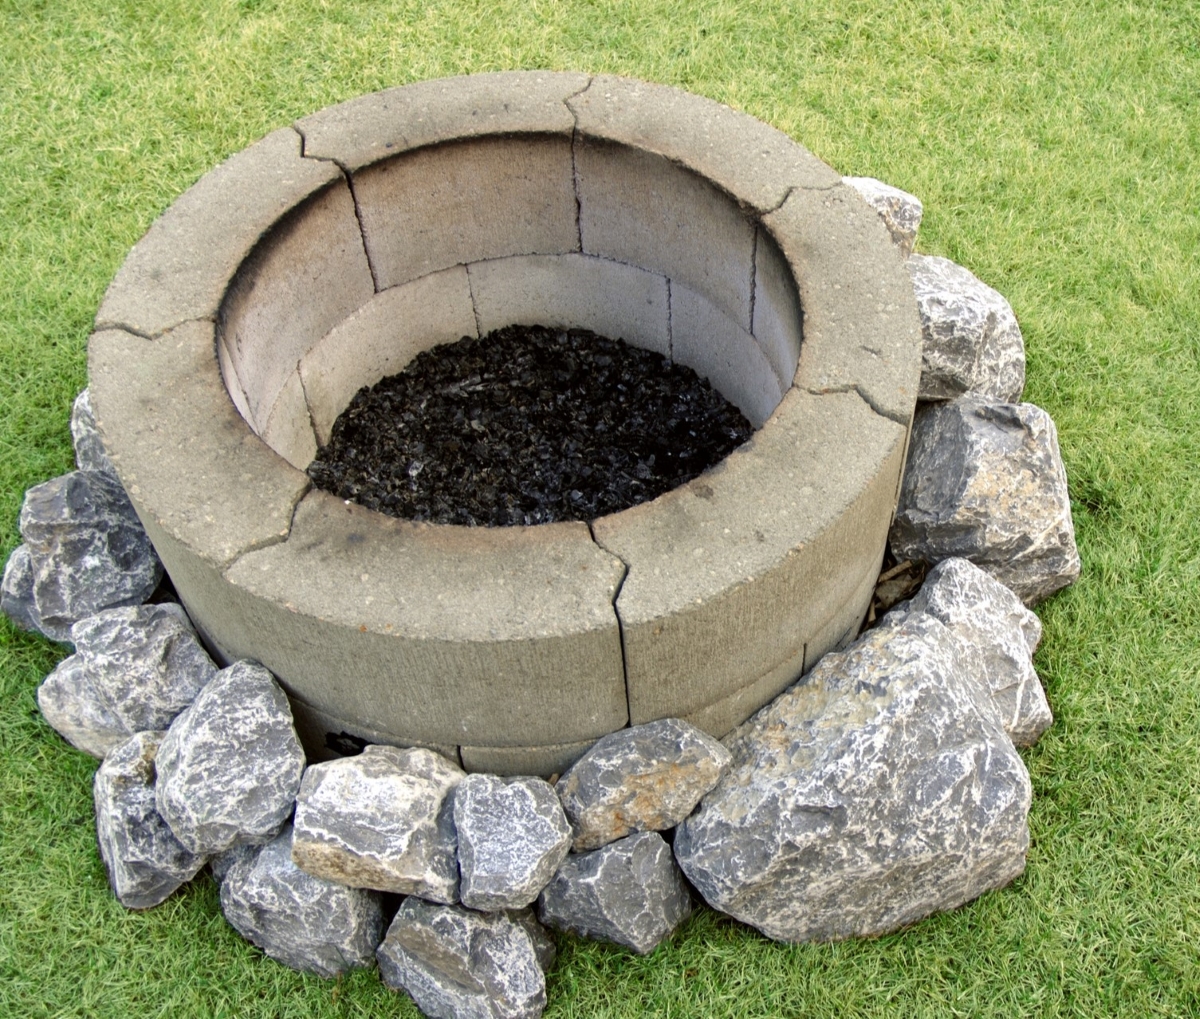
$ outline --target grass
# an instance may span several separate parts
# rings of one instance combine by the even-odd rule
[[[695,0],[356,0],[158,0],[0,0],[0,554],[17,544],[15,520],[24,488],[70,468],[68,405],[85,380],[88,327],[106,285],[131,245],[178,193],[226,155],[298,116],[365,91],[433,76],[524,66],[614,72],[675,84],[744,109],[786,131],[844,173],[876,176],[920,195],[927,209],[918,249],[956,259],[1010,298],[1023,327],[1030,365],[1026,398],[1049,410],[1059,427],[1085,573],[1077,586],[1040,608],[1047,635],[1036,659],[1058,721],[1025,757],[1035,786],[1028,870],[1011,887],[889,938],[784,947],[705,910],[649,959],[568,938],[550,979],[548,1016],[1200,1016],[1200,218],[1200,4],[1195,0],[863,0]],[[224,925],[207,877],[147,914],[126,913],[108,893],[91,832],[90,778],[96,763],[66,746],[37,715],[33,691],[62,652],[0,622],[0,1016],[337,1017],[416,1014],[411,1004],[362,971],[337,984],[298,975],[265,959]]]

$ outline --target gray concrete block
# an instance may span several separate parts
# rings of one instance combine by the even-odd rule
[[[754,227],[736,204],[708,181],[652,153],[603,142],[579,140],[575,146],[583,252],[633,264],[665,276],[704,295],[742,327],[749,330]]]
[[[754,293],[751,331],[776,374],[782,390],[786,391],[791,385],[797,370],[802,339],[802,316],[796,284],[782,254],[768,232],[760,226],[756,238]]]
[[[510,71],[424,81],[365,95],[325,109],[297,121],[295,127],[305,138],[305,156],[334,160],[352,171],[403,152],[456,139],[535,132],[571,136],[575,119],[564,100],[586,87],[590,76],[577,72]]]
[[[757,710],[772,700],[798,679],[802,672],[804,644],[794,650],[781,662],[771,670],[716,701],[694,710],[685,719],[692,724],[721,739]]]
[[[436,345],[478,335],[466,269],[459,265],[383,291],[323,336],[300,360],[300,373],[318,443],[326,444],[330,439],[333,422],[360,389],[401,371],[418,353]]]
[[[804,671],[812,669],[823,656],[829,652],[843,650],[858,636],[868,611],[878,581],[883,555],[882,549],[879,558],[866,570],[854,591],[812,635],[806,645]]]
[[[492,747],[464,746],[460,748],[463,767],[468,771],[510,776],[531,775],[547,778],[562,774],[594,744],[594,739],[578,742],[525,747]]]
[[[366,244],[380,290],[453,266],[508,255],[555,254],[578,250],[579,245],[570,138],[546,135],[490,138],[447,144],[411,152],[355,173],[353,178]]]
[[[289,208],[342,175],[336,166],[301,158],[301,139],[292,128],[282,128],[230,157],[181,195],[134,246],[106,292],[96,317],[95,328],[120,327],[151,337],[189,320],[215,317],[231,276],[265,231]]]
[[[374,288],[349,188],[340,181],[281,219],[238,271],[221,308],[220,321],[227,356],[232,362],[246,398],[252,424],[261,429],[279,393],[303,355],[320,337],[373,296]]]
[[[667,280],[663,276],[611,260],[575,253],[555,256],[521,256],[474,263],[468,267],[480,330],[485,333],[509,324],[536,324],[554,327],[583,328],[669,357],[671,348]]]
[[[440,754],[452,763],[462,766],[457,746],[442,744],[433,744],[402,740],[389,733],[337,717],[312,706],[289,692],[289,697],[294,723],[309,763],[324,761],[353,754],[366,745],[387,745],[401,748],[424,747]]]
[[[317,444],[299,371],[289,375],[267,417],[261,433],[263,440],[293,466],[303,471],[316,456]]]

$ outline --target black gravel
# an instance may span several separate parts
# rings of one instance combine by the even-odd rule
[[[737,409],[692,370],[650,352],[582,330],[563,332],[543,327],[509,326],[479,339],[467,338],[420,353],[404,371],[359,391],[334,424],[330,444],[321,448],[307,471],[317,487],[391,516],[447,524],[502,526],[591,519],[647,501],[699,475],[749,438],[753,429]]]

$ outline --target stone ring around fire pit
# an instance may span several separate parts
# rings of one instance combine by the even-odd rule
[[[236,154],[181,195],[135,246],[104,298],[89,345],[90,395],[108,452],[192,619],[220,660],[260,660],[286,687],[311,756],[360,740],[440,748],[474,771],[544,774],[562,769],[598,737],[627,725],[676,715],[720,737],[858,631],[874,588],[893,511],[920,374],[920,324],[909,276],[883,222],[834,171],[776,129],[704,98],[635,81],[570,73],[512,72],[427,82],[358,98],[302,119]],[[705,375],[759,430],[715,469],[652,501],[593,521],[488,529],[397,521],[313,489],[303,470],[357,389],[398,371],[422,349],[513,323],[585,328],[663,353]]]

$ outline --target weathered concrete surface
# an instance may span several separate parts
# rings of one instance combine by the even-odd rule
[[[298,368],[287,377],[273,405],[266,414],[263,426],[260,430],[261,438],[290,464],[300,470],[304,470],[315,457],[317,449],[316,435],[310,415],[300,374]]]
[[[786,261],[768,232],[760,226],[757,230],[754,255],[754,281],[751,331],[777,376],[781,393],[790,387],[797,370],[802,338],[802,316],[796,286]]]
[[[73,404],[70,420],[70,425],[77,469],[82,470],[97,470],[117,474],[104,448],[102,439],[97,429],[94,415],[91,407],[89,390],[85,388],[77,396]]]
[[[901,254],[906,258],[912,254],[923,213],[923,205],[915,196],[876,179],[868,177],[843,177],[841,182],[855,189],[863,198],[882,218]]]
[[[310,764],[359,754],[367,745],[376,744],[406,748],[421,746],[437,753],[454,763],[460,762],[458,748],[452,745],[400,741],[395,736],[367,726],[359,725],[321,711],[294,696],[290,696],[289,701],[298,735]]]
[[[568,768],[593,744],[594,739],[568,743],[526,747],[498,747],[460,746],[459,751],[463,765],[468,771],[510,776],[536,775],[542,777],[558,776]]]
[[[906,472],[890,540],[896,559],[921,559],[931,563],[957,556],[969,559],[1014,591],[1029,606],[1076,581],[1080,572],[1066,479],[1053,421],[1046,412],[1031,404],[990,403],[966,396],[951,403],[924,407],[914,422]]]
[[[884,933],[1008,883],[1023,870],[1028,842],[1029,779],[987,691],[965,662],[968,649],[934,617],[920,612],[893,626],[870,630],[844,653],[827,654],[806,678],[747,722],[726,742],[734,756],[732,770],[676,832],[674,851],[686,875],[711,905],[782,941],[824,940]]]

